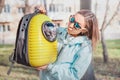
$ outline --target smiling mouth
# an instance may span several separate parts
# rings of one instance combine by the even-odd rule
[[[68,30],[73,30],[73,28],[69,27]]]

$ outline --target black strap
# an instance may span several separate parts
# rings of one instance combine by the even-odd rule
[[[9,75],[12,69],[15,62],[11,62],[10,68],[9,69],[7,73],[7,75]]]
[[[61,50],[60,48],[59,52],[57,56],[59,56],[64,47],[62,44]],[[67,39],[68,33],[65,34],[65,39]]]
[[[15,62],[13,59],[14,55],[14,52],[9,56],[9,60],[11,63],[10,67],[7,73],[7,75],[9,75],[12,69]],[[14,51],[15,51],[15,50],[14,49]]]

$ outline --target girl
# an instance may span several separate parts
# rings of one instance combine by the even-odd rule
[[[40,67],[36,68],[39,70],[40,70],[40,80],[95,80],[93,68],[91,63],[92,61],[92,53],[94,49],[95,51],[96,44],[99,38],[99,33],[97,20],[95,15],[89,10],[82,10],[78,12],[74,15],[71,15],[69,19],[69,21],[67,29],[62,27],[59,27],[57,32],[58,48],[58,55],[57,60],[53,63]],[[42,13],[46,13],[45,12],[44,8],[40,8],[40,10]]]

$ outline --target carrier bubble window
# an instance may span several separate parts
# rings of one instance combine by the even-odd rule
[[[56,27],[52,22],[46,21],[48,22],[44,22],[42,26],[42,31],[45,38],[46,39],[51,42],[52,42],[56,40],[56,34],[57,36],[56,31]]]

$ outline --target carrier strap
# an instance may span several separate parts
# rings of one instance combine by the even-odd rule
[[[15,62],[11,62],[10,68],[9,69],[7,73],[7,75],[9,75],[12,69]]]
[[[7,73],[7,75],[9,75],[12,69],[15,62],[13,59],[14,55],[14,51],[9,57],[9,60],[11,63]]]

